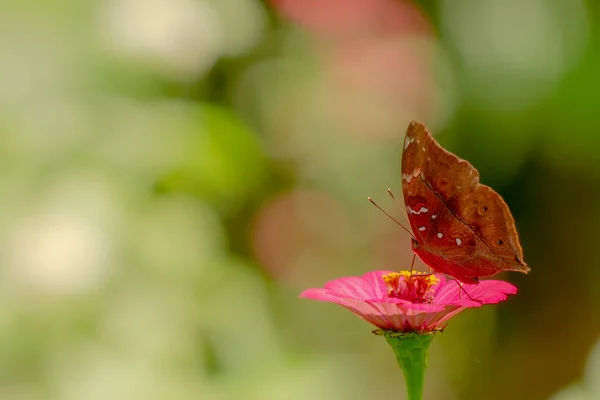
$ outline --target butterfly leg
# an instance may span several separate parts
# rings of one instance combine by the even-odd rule
[[[412,277],[414,266],[416,256],[417,255],[413,253],[413,257],[412,259],[410,271],[410,275],[408,280],[410,283],[410,281]]]
[[[473,298],[466,290],[461,282],[453,278],[452,279],[456,281],[459,286],[460,289],[459,294],[459,299],[462,300],[462,293],[464,292],[470,300],[474,301],[478,303],[482,303],[481,301]]]

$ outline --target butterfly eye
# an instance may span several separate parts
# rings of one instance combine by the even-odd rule
[[[481,205],[477,207],[477,211],[480,216],[484,215],[488,210],[489,208],[485,205]]]

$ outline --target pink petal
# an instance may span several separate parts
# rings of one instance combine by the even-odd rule
[[[452,306],[448,306],[447,310],[439,315],[437,321],[435,322],[439,325],[440,325],[445,323],[458,314],[463,311],[469,308],[469,307]]]
[[[375,296],[374,298],[382,299],[387,297],[388,289],[382,276],[392,273],[392,271],[378,270],[380,271],[374,271],[366,273],[362,277],[364,281],[373,287]]]
[[[434,295],[434,302],[437,304],[453,304],[462,305],[468,307],[478,307],[484,304],[494,304],[506,300],[509,294],[514,294],[518,291],[515,286],[507,282],[495,280],[486,280],[482,281],[478,284],[462,284],[462,289],[456,281],[452,280],[439,284]]]
[[[342,297],[360,299],[381,299],[387,297],[387,289],[385,283],[382,278],[383,275],[389,273],[389,271],[374,271],[359,277],[344,277],[325,283],[325,289],[337,297]]]
[[[515,294],[517,293],[517,288],[513,285],[507,282],[498,280],[486,280],[481,282],[477,285],[472,285],[468,292],[470,296],[481,301],[485,304],[494,304],[507,299],[508,295]]]
[[[318,288],[312,288],[304,291],[300,294],[300,298],[306,298],[315,300],[324,301],[337,302],[335,298],[329,294],[329,293],[326,289]]]
[[[454,315],[465,309],[464,307],[454,306],[446,306],[442,311],[435,313],[431,313],[427,315],[427,319],[425,321],[425,327],[432,330],[434,329],[438,329],[449,319]]]

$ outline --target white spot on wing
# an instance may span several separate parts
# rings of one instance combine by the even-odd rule
[[[443,236],[444,235],[440,232],[438,232],[437,235],[437,237],[441,239]]]
[[[425,231],[426,229],[426,227],[424,226],[422,226],[417,229],[420,231]]]
[[[460,238],[456,238],[456,242],[458,246],[459,244],[459,247],[462,243],[462,240]]]
[[[415,211],[409,208],[408,210],[410,214],[414,214],[417,215],[423,213],[427,213],[429,211],[426,207],[422,207],[417,211]]]
[[[423,149],[421,150],[426,151],[426,148],[424,147],[421,148]]]
[[[408,148],[411,143],[415,141],[415,139],[413,138],[406,137],[404,147],[405,151]]]
[[[433,214],[431,217],[431,219],[435,219],[437,216],[437,214]]]
[[[404,174],[403,172],[402,177],[402,179],[406,181],[408,184],[412,180],[413,176],[412,174]]]

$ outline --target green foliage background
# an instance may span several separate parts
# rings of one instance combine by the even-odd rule
[[[386,210],[396,211],[385,196],[387,187],[400,194],[399,164],[405,127],[412,118],[425,120],[442,144],[479,168],[483,182],[501,192],[515,215],[531,275],[504,274],[521,292],[505,304],[461,313],[432,344],[425,392],[428,399],[599,399],[600,265],[597,228],[600,224],[600,7],[594,1],[495,1],[460,0],[311,2],[240,0],[55,0],[47,2],[4,0],[0,10],[0,398],[20,400],[55,399],[360,399],[403,398],[403,381],[387,344],[370,333],[370,327],[340,308],[297,299],[300,292],[340,276],[361,274],[371,269],[408,269],[411,258],[408,236],[370,206],[365,198],[372,195]],[[392,10],[356,13],[356,3]]]

